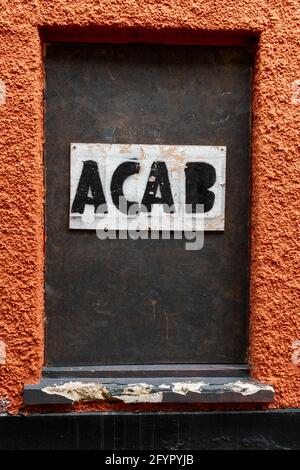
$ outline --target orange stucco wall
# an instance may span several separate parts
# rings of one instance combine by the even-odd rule
[[[253,110],[252,203],[251,258],[250,362],[253,376],[275,385],[276,400],[272,407],[300,407],[300,340],[300,284],[299,276],[300,224],[299,220],[300,178],[300,80],[300,46],[300,0],[120,0],[0,0],[0,183],[1,193],[0,216],[1,231],[0,306],[0,410],[16,413],[22,409],[22,390],[25,383],[38,382],[43,361],[43,324],[44,320],[43,289],[44,251],[43,208],[43,42],[52,40],[121,41],[143,41],[189,43],[217,43],[239,44],[257,37],[257,47]],[[100,404],[89,409],[113,409],[114,404]]]

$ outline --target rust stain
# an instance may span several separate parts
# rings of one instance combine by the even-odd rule
[[[157,320],[156,319],[156,308],[157,300],[155,299],[150,299],[150,304],[152,305],[153,321]]]
[[[120,145],[120,153],[123,154],[129,154],[131,149],[131,145]]]

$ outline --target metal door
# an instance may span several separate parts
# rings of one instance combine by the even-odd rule
[[[248,251],[251,91],[252,58],[249,51],[235,47],[167,46],[154,45],[53,44],[46,47],[46,148],[46,366],[62,366],[132,364],[245,363],[247,350],[248,269]],[[185,251],[184,240],[99,240],[93,231],[69,230],[68,225],[70,177],[70,142],[197,145],[221,145],[227,147],[226,202],[225,232],[205,232],[204,248],[199,251]]]

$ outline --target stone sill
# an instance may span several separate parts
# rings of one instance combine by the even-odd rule
[[[274,399],[274,388],[270,385],[264,384],[248,376],[206,377],[188,377],[184,376],[160,377],[118,377],[103,378],[89,377],[75,377],[43,378],[39,384],[24,386],[24,399],[25,405],[59,404],[70,404],[80,402],[111,401],[118,401],[126,404],[137,403],[271,403]]]

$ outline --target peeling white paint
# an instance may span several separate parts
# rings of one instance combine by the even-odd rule
[[[208,385],[207,383],[203,382],[178,382],[172,384],[172,391],[175,393],[182,394],[180,395],[185,395],[189,392],[196,392],[201,393],[201,390],[203,386]]]
[[[297,79],[293,81],[291,86],[292,90],[291,100],[292,104],[300,105],[300,79]]]
[[[138,395],[142,395],[149,394],[153,388],[154,387],[150,384],[144,383],[139,383],[135,384],[130,384],[123,389],[123,394],[128,395],[134,395],[134,396]]]
[[[244,396],[248,395],[252,395],[260,391],[268,391],[268,390],[273,392],[273,387],[269,385],[263,384],[256,384],[252,382],[237,381],[230,383],[224,384],[224,390],[233,391],[231,392],[239,393]]]
[[[293,364],[298,365],[300,364],[300,340],[296,340],[292,342],[292,347],[294,350],[293,354],[292,352],[292,358],[291,356],[292,362]]]
[[[151,393],[153,386],[150,384],[143,383],[135,384],[130,384],[123,389],[120,393],[113,393],[105,386],[99,383],[68,382],[62,385],[58,385],[43,388],[42,391],[48,394],[60,395],[74,402],[83,401],[93,401],[111,399],[123,401],[125,403],[154,403],[161,402],[163,398],[163,392]]]
[[[0,365],[4,365],[6,362],[6,345],[4,341],[2,340],[0,340]]]
[[[151,384],[143,383],[139,383],[137,384],[130,384],[122,390],[122,394],[115,397],[126,403],[153,403],[162,402],[163,396],[163,392],[151,393],[153,387]]]
[[[156,392],[158,393],[153,393],[138,395],[125,395],[123,394],[117,397],[115,397],[127,404],[134,403],[158,403],[162,402],[163,398],[163,392]]]
[[[60,395],[74,402],[81,401],[85,401],[104,400],[109,394],[109,393],[105,386],[98,383],[69,382],[62,385],[57,385],[50,387],[46,387],[41,390],[48,394]]]
[[[6,100],[6,86],[3,80],[0,79],[0,105],[1,105],[5,104]]]

